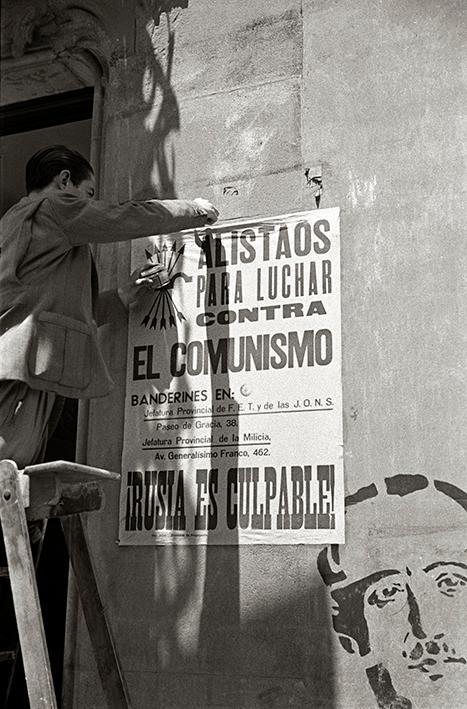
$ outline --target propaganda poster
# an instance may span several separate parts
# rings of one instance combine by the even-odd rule
[[[168,274],[164,287],[149,291],[130,312],[120,511],[119,543],[126,545],[183,544],[283,544],[342,543],[344,539],[344,511],[342,430],[339,212],[337,208],[220,223],[212,227],[138,240],[132,243],[132,267],[162,263]]]

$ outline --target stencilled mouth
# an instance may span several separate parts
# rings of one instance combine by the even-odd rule
[[[456,650],[445,642],[440,641],[445,635],[441,634],[428,641],[424,642],[417,641],[417,642],[409,654],[404,650],[402,654],[404,658],[415,662],[407,665],[409,670],[418,670],[429,677],[429,679],[435,682],[443,678],[444,674],[441,670],[443,665],[453,665],[451,664],[467,665],[466,657],[458,656]],[[403,642],[407,640],[407,635]]]

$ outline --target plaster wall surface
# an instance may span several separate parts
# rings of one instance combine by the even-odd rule
[[[135,35],[135,52],[115,61],[106,95],[102,188],[106,197],[205,195],[218,205],[224,218],[293,211],[314,206],[303,175],[306,166],[322,165],[324,187],[322,206],[341,206],[342,239],[344,438],[346,482],[348,492],[398,473],[425,474],[465,486],[465,353],[462,344],[465,322],[461,284],[466,254],[461,233],[463,185],[461,118],[461,2],[297,2],[190,2],[156,18],[139,14]],[[330,623],[330,604],[316,569],[316,547],[117,548],[117,495],[109,493],[105,513],[89,519],[89,528],[134,707],[338,707],[377,706],[364,672],[338,645]],[[112,400],[97,402],[91,409],[89,459],[95,464],[118,468],[121,450],[126,331],[124,323],[107,349],[118,386]],[[75,682],[75,706],[104,706],[84,630],[79,636]],[[114,272],[128,267],[128,246],[102,249],[100,261],[105,287],[114,281]],[[431,695],[415,683],[413,706],[430,707]],[[368,529],[362,543],[371,569],[374,527]],[[416,545],[409,530],[399,529],[407,545]],[[235,185],[239,195],[224,196],[224,186]],[[398,649],[386,625],[387,643]]]
[[[461,227],[466,197],[463,159],[462,51],[465,5],[459,0],[354,0],[237,0],[183,0],[167,2],[88,3],[113,31],[109,81],[105,89],[100,195],[110,199],[205,196],[217,204],[224,219],[314,208],[304,174],[306,167],[321,166],[324,186],[321,207],[341,207],[344,436],[346,491],[377,484],[380,497],[363,504],[368,516],[357,526],[349,513],[348,549],[358,548],[358,563],[370,573],[387,566],[385,554],[393,549],[392,570],[420,560],[430,548],[447,558],[450,537],[462,531],[462,507],[454,502],[452,516],[431,484],[378,512],[386,477],[403,474],[445,481],[466,489],[465,456],[465,247]],[[450,662],[451,675],[430,681],[418,669],[404,685],[402,654],[418,653],[417,645],[404,648],[403,605],[397,616],[381,615],[367,653],[349,639],[340,646],[331,623],[331,600],[316,568],[319,548],[302,546],[266,547],[118,547],[118,490],[108,490],[104,512],[87,518],[88,534],[134,709],[199,707],[204,709],[302,707],[348,709],[359,707],[462,707],[467,671],[462,663]],[[119,471],[123,434],[126,320],[102,331],[102,340],[116,384],[113,395],[90,406],[87,462]],[[104,709],[105,704],[84,624],[78,617],[73,664],[67,668],[75,708]],[[113,286],[129,272],[129,245],[101,247],[98,257],[102,287]],[[444,636],[452,620],[457,629],[467,612],[449,595],[447,611],[437,599],[429,601],[430,617],[442,618],[433,635]],[[381,657],[386,650],[396,658],[390,668],[394,695],[388,687]],[[370,664],[379,672],[380,689],[372,688]],[[467,650],[451,639],[447,645],[465,659]],[[357,585],[347,595],[358,613]],[[395,586],[382,591],[384,601],[401,590]],[[408,704],[401,701],[406,685],[412,688]],[[419,519],[422,510],[430,514],[430,525]],[[465,548],[456,536],[455,552]],[[456,589],[466,586],[457,574]],[[223,189],[234,185],[238,195]]]

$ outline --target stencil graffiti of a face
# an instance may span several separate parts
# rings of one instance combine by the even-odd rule
[[[423,475],[395,475],[377,486],[373,484],[346,498],[346,545],[328,547],[319,554],[318,567],[324,581],[329,586],[333,610],[333,626],[345,650],[353,655],[364,673],[375,696],[375,706],[387,709],[451,709],[466,706],[467,680],[467,494],[455,486],[441,481],[430,481]]]

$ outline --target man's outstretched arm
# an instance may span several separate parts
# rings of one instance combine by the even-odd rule
[[[121,204],[114,204],[101,200],[87,200],[66,192],[58,192],[49,199],[50,207],[71,245],[78,245],[88,243],[105,243],[129,240],[151,235],[170,233],[214,223],[218,215],[216,208],[207,200],[200,198],[193,200],[163,200],[131,201]]]

